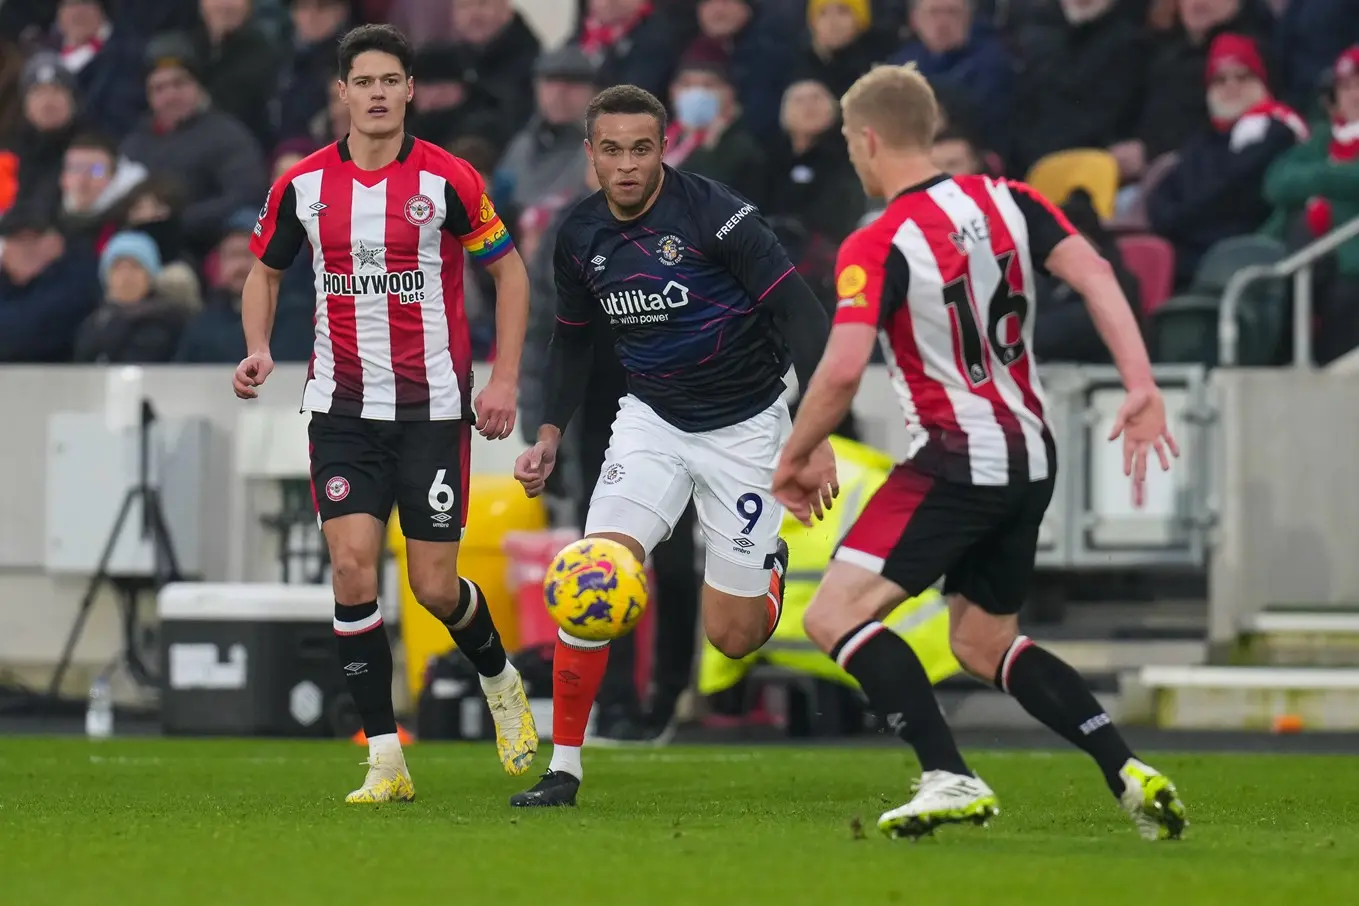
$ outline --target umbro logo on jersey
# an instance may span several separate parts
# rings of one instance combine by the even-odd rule
[[[590,260],[594,267],[595,272],[599,272],[604,271],[607,260],[605,256],[599,255]]]
[[[326,204],[319,202],[317,202],[310,205],[309,209],[315,213],[319,214],[327,208]]]

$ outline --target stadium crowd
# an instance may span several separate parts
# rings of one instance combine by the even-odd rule
[[[346,133],[345,111],[334,90],[336,38],[358,21],[391,21],[419,41],[413,132],[471,161],[485,176],[533,276],[535,307],[551,318],[551,237],[566,205],[592,188],[582,144],[584,107],[596,89],[628,81],[665,98],[672,110],[667,162],[724,181],[760,206],[811,283],[833,302],[829,279],[837,245],[870,211],[837,130],[837,97],[876,61],[914,62],[936,85],[945,115],[935,152],[944,169],[1021,177],[1046,156],[1066,149],[1105,148],[1117,164],[1120,188],[1113,216],[1100,216],[1088,193],[1076,192],[1064,205],[1071,219],[1110,255],[1134,300],[1141,292],[1114,239],[1127,230],[1150,232],[1174,244],[1174,286],[1188,287],[1205,252],[1225,238],[1263,232],[1297,245],[1359,214],[1359,6],[1355,0],[653,0],[584,0],[572,41],[547,49],[509,0],[4,0],[0,13],[0,362],[235,362],[245,354],[237,305],[252,258],[247,243],[269,182],[300,158]],[[1359,239],[1343,246],[1318,290],[1322,360],[1359,345]],[[1084,308],[1068,287],[1042,286],[1035,351],[1046,360],[1098,361],[1103,351]],[[273,347],[276,360],[305,360],[311,351],[311,262],[301,259],[285,281]],[[466,301],[478,356],[494,355],[494,300],[487,282],[471,280]]]

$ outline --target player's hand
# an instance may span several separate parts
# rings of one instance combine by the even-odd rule
[[[474,409],[477,419],[475,427],[486,439],[496,440],[508,437],[514,429],[517,410],[517,388],[514,383],[503,380],[498,381],[493,377],[477,396],[474,402]]]
[[[557,453],[557,444],[543,441],[539,441],[519,456],[515,461],[514,476],[523,486],[528,497],[534,499],[543,493],[547,479],[554,467]]]
[[[807,466],[809,479],[816,480],[816,490],[811,496],[811,506],[813,514],[818,521],[825,520],[825,512],[832,508],[833,500],[838,497],[839,489],[836,462],[834,451],[828,439],[821,443],[811,456]]]
[[[233,380],[233,390],[239,399],[254,399],[259,395],[254,388],[262,386],[274,368],[274,363],[269,353],[256,353],[248,356],[240,362],[234,373]]]
[[[1123,440],[1124,473],[1132,478],[1134,506],[1141,507],[1145,502],[1145,486],[1149,451],[1154,450],[1163,471],[1169,471],[1171,457],[1179,457],[1179,449],[1168,428],[1163,398],[1159,390],[1154,386],[1131,389],[1117,414],[1109,439],[1113,441],[1121,436]]]
[[[824,442],[806,457],[791,457],[786,451],[781,457],[772,482],[772,491],[776,499],[803,525],[811,527],[815,520],[823,519],[825,511],[839,491],[834,456],[828,442]]]

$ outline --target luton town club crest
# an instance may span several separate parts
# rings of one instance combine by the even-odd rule
[[[430,222],[434,215],[434,203],[427,195],[417,194],[407,201],[405,207],[405,217],[412,225],[422,226]]]
[[[683,244],[679,238],[669,233],[660,238],[657,245],[657,254],[662,263],[673,266],[679,263],[683,257]]]

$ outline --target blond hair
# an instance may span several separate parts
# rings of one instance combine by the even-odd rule
[[[912,62],[905,65],[876,65],[862,76],[846,91],[841,100],[844,121],[852,126],[870,128],[887,147],[899,150],[926,150],[931,147],[938,128],[940,112],[932,87]]]

